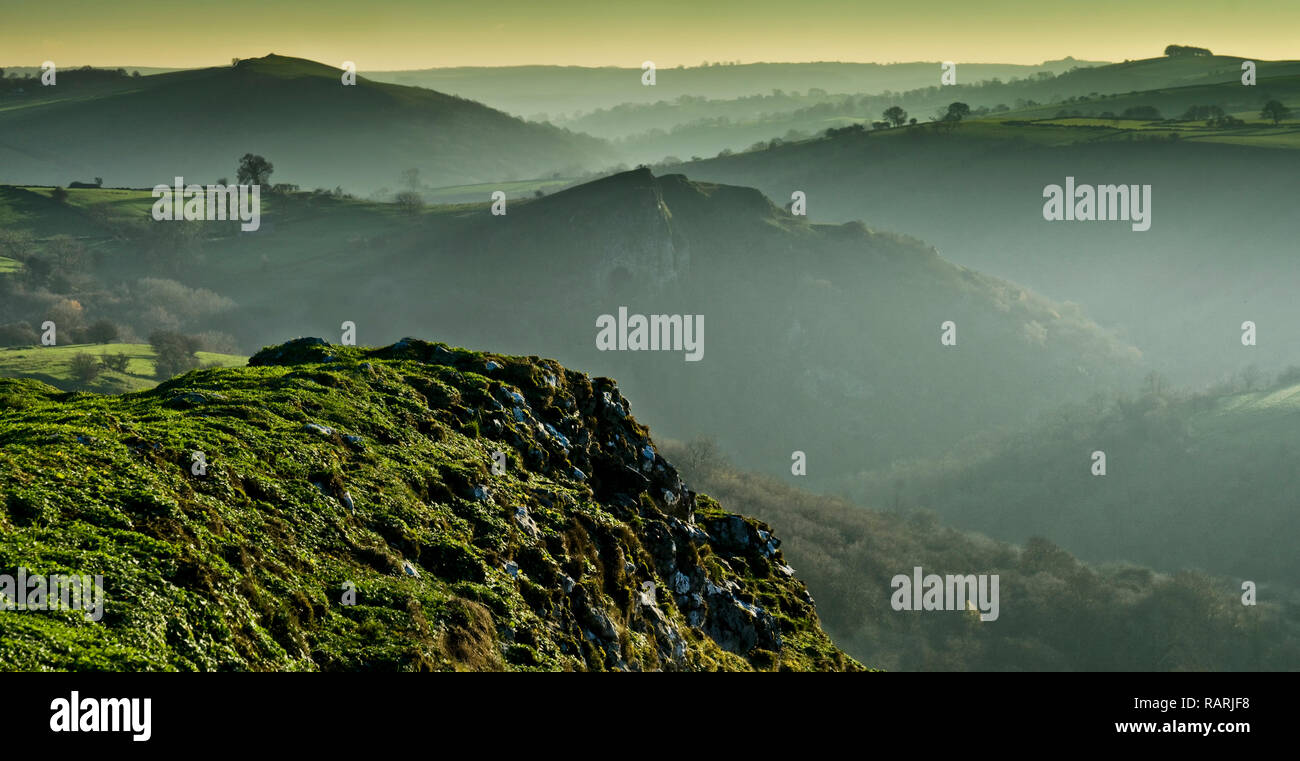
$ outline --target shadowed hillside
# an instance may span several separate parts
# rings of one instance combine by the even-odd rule
[[[535,177],[559,171],[570,174],[612,163],[603,142],[545,125],[531,124],[468,100],[424,89],[380,83],[358,76],[355,86],[343,86],[339,69],[307,60],[270,55],[225,67],[174,72],[105,83],[100,86],[33,88],[21,95],[9,93],[0,109],[0,181],[64,185],[74,180],[102,176],[108,186],[152,187],[178,176],[205,183],[232,176],[237,158],[250,152],[270,157],[276,167],[273,181],[331,188],[340,185],[359,191],[399,185],[401,172],[415,167],[426,180],[444,185]]]
[[[1291,589],[1300,585],[1300,560],[1293,547],[1300,525],[1294,502],[1300,485],[1300,388],[1294,368],[1276,384],[1264,384],[1258,375],[1238,377],[1234,387],[1190,395],[1155,386],[1140,394],[1067,406],[1042,422],[1002,441],[941,461],[907,463],[852,479],[852,492],[873,504],[888,499],[907,506],[933,509],[953,524],[1019,543],[1032,535],[1044,535],[1090,561],[1135,561],[1166,572],[1189,567]],[[1092,475],[1093,451],[1106,453],[1106,475]]]
[[[1300,609],[1291,590],[1279,585],[1260,585],[1258,605],[1243,606],[1240,579],[1209,574],[1174,563],[1169,574],[1131,563],[1088,564],[1043,536],[1030,536],[1013,545],[957,529],[928,510],[866,509],[839,499],[815,495],[778,481],[734,468],[706,439],[686,443],[664,442],[663,449],[691,484],[770,522],[782,539],[786,558],[816,597],[825,628],[845,650],[859,659],[895,671],[1161,671],[1294,670],[1300,667]],[[962,611],[899,611],[890,607],[891,578],[916,566],[938,574],[999,574],[1001,615],[991,622]]]
[[[1300,124],[1293,119],[1275,126],[1258,115],[1263,98],[1279,90],[1263,79],[1256,88],[1222,85],[1233,97],[1257,100],[1251,109],[1234,114],[1248,123],[1242,128],[1208,128],[1201,119],[1172,122],[1103,119],[979,120],[845,134],[674,167],[700,180],[749,185],[782,200],[797,190],[807,193],[809,217],[826,222],[864,219],[885,229],[905,231],[936,245],[946,258],[979,271],[1012,279],[1052,299],[1082,304],[1092,318],[1133,345],[1177,384],[1214,382],[1255,362],[1271,373],[1300,361],[1300,332],[1293,330],[1294,177],[1300,169]],[[1050,222],[1043,219],[1044,187],[1064,184],[1069,176],[1080,184],[1151,186],[1151,229],[1137,233],[1124,221]],[[1269,339],[1246,351],[1240,343],[1241,323],[1248,320],[1269,328]],[[1286,102],[1300,111],[1300,77],[1283,78],[1292,94]],[[1197,97],[1203,105],[1230,104],[1207,95]],[[1105,101],[1083,107],[1106,110]]]
[[[681,175],[655,176],[643,168],[541,198],[510,201],[506,215],[492,215],[486,203],[403,214],[394,207],[305,194],[270,198],[262,232],[238,235],[236,227],[185,226],[152,224],[121,232],[149,244],[151,268],[131,249],[98,257],[103,278],[131,277],[106,301],[97,289],[75,285],[63,298],[76,300],[86,321],[111,308],[143,336],[155,328],[126,308],[151,292],[168,296],[167,314],[188,331],[230,333],[243,346],[266,342],[276,332],[331,334],[345,321],[355,321],[361,341],[386,340],[435,329],[457,343],[556,356],[567,364],[620,378],[641,401],[642,414],[671,436],[715,434],[749,467],[768,473],[788,472],[794,450],[808,453],[812,480],[831,479],[908,456],[933,456],[969,435],[1012,425],[1061,402],[1133,384],[1141,374],[1139,354],[1098,328],[1081,308],[1045,300],[1027,289],[950,263],[919,241],[854,224],[818,224],[780,209],[754,189],[694,182]],[[640,314],[703,315],[702,360],[686,361],[686,351],[599,351],[597,320],[622,308]],[[35,273],[25,279],[5,276],[14,290],[4,319],[26,322],[61,304],[33,290]],[[942,323],[956,324],[957,346],[941,345]],[[74,205],[99,191],[75,191]],[[153,283],[164,273],[178,284]]]

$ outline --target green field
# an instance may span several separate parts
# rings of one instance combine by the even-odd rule
[[[1010,118],[1004,114],[992,117],[966,119],[952,129],[952,136],[970,140],[1023,140],[1033,145],[1060,146],[1084,143],[1171,139],[1201,142],[1220,142],[1267,148],[1300,149],[1300,120],[1285,120],[1276,125],[1245,112],[1232,115],[1246,122],[1246,126],[1236,129],[1207,127],[1200,121],[1173,122],[1083,117],[1040,118],[1032,120]],[[871,139],[906,139],[912,131],[934,129],[931,124],[919,124],[911,127],[867,132]]]
[[[65,346],[0,349],[0,377],[32,378],[65,390],[85,390],[107,394],[125,393],[150,389],[160,382],[154,377],[154,350],[147,344],[75,344]],[[97,356],[122,353],[131,357],[126,372],[120,373],[105,369],[88,387],[84,387],[72,376],[70,365],[72,358],[81,353]],[[247,361],[246,357],[198,351],[197,355],[203,366],[215,363],[223,367],[243,366]]]
[[[492,192],[499,190],[505,192],[509,198],[523,194],[531,194],[539,190],[550,192],[574,184],[575,180],[554,178],[477,184],[442,187],[421,191],[421,194],[428,203],[443,203],[486,202],[490,200]]]
[[[13,259],[5,257],[0,257],[0,274],[6,274],[16,272],[22,270],[22,264],[19,262]]]

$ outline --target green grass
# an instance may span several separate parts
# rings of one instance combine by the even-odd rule
[[[492,193],[497,190],[504,191],[509,198],[524,194],[531,194],[539,190],[550,192],[574,184],[574,179],[558,179],[539,179],[441,187],[420,192],[428,203],[453,203],[472,202],[476,199],[485,203],[489,201]]]
[[[32,378],[65,390],[84,390],[98,393],[115,394],[146,390],[155,387],[159,382],[154,375],[155,353],[150,345],[127,344],[76,344],[50,347],[13,348],[0,349],[0,377]],[[82,352],[96,357],[113,354],[125,354],[131,358],[125,373],[105,370],[88,386],[83,386],[72,376],[70,368],[72,358]],[[216,364],[223,367],[237,367],[246,363],[247,357],[198,351],[197,355],[203,365]]]
[[[473,352],[408,339],[380,350],[325,345],[307,339],[264,350],[243,367],[194,371],[149,391],[124,395],[64,394],[30,380],[0,379],[0,570],[103,575],[103,619],[88,622],[79,610],[0,612],[0,670],[742,670],[861,670],[824,634],[802,583],[779,571],[784,558],[759,539],[770,527],[689,495],[669,462],[650,473],[637,501],[592,477],[632,470],[652,443],[611,381],[566,370],[553,361]],[[669,592],[678,569],[708,600],[708,610],[735,614],[716,626],[705,626],[701,606]],[[752,613],[763,644],[740,645],[729,634]],[[681,519],[693,503],[706,537]],[[646,581],[660,590],[651,604],[637,595]],[[506,454],[506,472],[490,472],[495,450]],[[206,472],[192,471],[196,450],[205,453]]]
[[[1242,129],[1227,129],[1206,127],[1203,122],[1157,122],[1086,117],[1043,118],[1027,120],[1000,114],[995,117],[966,119],[951,130],[950,138],[975,142],[1020,140],[1032,145],[1063,146],[1086,143],[1165,139],[1195,142],[1220,142],[1263,148],[1300,149],[1300,121],[1288,120],[1277,125],[1242,114],[1235,115],[1247,123]],[[904,140],[915,130],[927,131],[935,128],[930,123],[868,133],[870,139]]]
[[[20,271],[23,267],[22,263],[10,258],[4,257],[0,257],[0,274],[8,274]]]

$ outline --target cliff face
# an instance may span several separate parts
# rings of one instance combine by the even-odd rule
[[[568,371],[553,361],[477,353],[411,339],[380,349],[331,346],[318,339],[300,339],[256,354],[247,368],[199,370],[144,393],[115,397],[64,393],[32,381],[0,380],[0,574],[101,574],[105,583],[103,617],[94,623],[77,611],[0,611],[0,669],[492,669],[686,670],[697,669],[862,669],[829,642],[803,584],[794,579],[769,528],[690,491],[634,418],[613,381]]]

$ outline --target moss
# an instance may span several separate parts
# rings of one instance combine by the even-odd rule
[[[645,489],[622,493],[618,475],[637,466],[649,432],[627,414],[602,414],[603,405],[627,406],[613,381],[573,373],[548,360],[484,354],[411,339],[373,350],[301,339],[257,353],[247,367],[199,370],[143,392],[112,397],[60,393],[35,381],[0,380],[0,574],[19,568],[104,575],[105,617],[93,625],[71,611],[0,613],[0,668],[163,670],[438,670],[861,669],[825,637],[799,583],[767,572],[767,560],[692,538],[684,518],[667,515]],[[688,621],[668,583],[669,567],[741,584],[739,597],[761,605],[780,622],[784,646],[732,654]],[[698,496],[696,515],[730,518],[717,502]],[[492,451],[507,452],[506,474],[490,472]],[[192,472],[195,451],[204,453],[205,473]],[[650,607],[641,595],[649,582],[658,589]],[[599,446],[618,437],[616,454]],[[678,481],[670,467],[663,484]],[[672,635],[686,646],[675,654]]]

